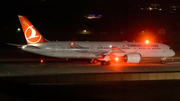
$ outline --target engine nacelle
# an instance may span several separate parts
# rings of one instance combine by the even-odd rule
[[[139,63],[141,60],[141,55],[137,53],[128,53],[130,54],[126,54],[124,57],[124,61],[127,63]]]

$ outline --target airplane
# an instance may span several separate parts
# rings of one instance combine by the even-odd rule
[[[142,58],[161,58],[161,63],[165,63],[166,57],[171,57],[175,55],[175,53],[168,45],[160,43],[153,43],[127,42],[98,42],[92,41],[94,42],[80,41],[59,41],[53,42],[55,41],[49,41],[42,36],[38,31],[25,16],[19,15],[18,15],[27,43],[26,45],[21,45],[22,50],[45,56],[60,58],[87,59],[89,59],[89,63],[94,63],[101,62],[101,65],[110,65],[112,60],[117,60],[121,59],[123,61],[127,63],[138,63],[140,62]]]

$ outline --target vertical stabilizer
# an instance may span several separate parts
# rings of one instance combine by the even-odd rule
[[[31,23],[25,16],[18,15],[22,28],[27,42],[28,44],[37,43],[47,42],[47,40],[43,38],[43,37]]]

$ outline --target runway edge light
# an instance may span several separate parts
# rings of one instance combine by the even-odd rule
[[[42,64],[44,62],[42,58],[40,61]]]

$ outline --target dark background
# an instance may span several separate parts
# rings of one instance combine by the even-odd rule
[[[180,1],[170,0],[99,0],[0,0],[0,59],[8,58],[8,64],[10,58],[17,57],[13,60],[21,58],[31,58],[34,56],[36,59],[41,56],[26,53],[22,51],[15,52],[10,52],[9,49],[17,49],[16,47],[12,48],[13,47],[3,44],[5,43],[27,44],[22,31],[17,31],[17,28],[21,28],[21,26],[17,15],[22,15],[26,16],[45,38],[49,40],[70,41],[125,41],[123,40],[142,42],[147,38],[155,42],[161,42],[168,44],[180,44]],[[0,100],[4,100],[4,101],[17,99],[18,101],[24,100],[33,101],[37,99],[41,101],[57,100],[65,99],[70,100],[84,101],[85,100],[95,101],[130,100],[138,101],[141,100],[157,101],[162,100],[179,100],[179,81],[153,81],[131,82],[102,82],[99,84],[71,85],[55,85],[53,86],[47,85],[28,86],[13,82],[8,82],[1,77],[0,88]],[[97,19],[88,19],[83,17],[88,14],[101,14],[103,18]],[[160,5],[154,10],[149,10],[148,8],[153,5]],[[89,31],[89,34],[82,34],[83,29]],[[19,79],[15,78],[12,78],[13,81]],[[2,52],[3,48],[8,50]],[[29,80],[26,77],[24,81]],[[9,72],[5,70],[4,73]],[[41,80],[41,77],[37,78]],[[47,80],[50,80],[49,76]]]
[[[21,26],[17,15],[23,15],[27,17],[30,21],[39,31],[47,40],[71,41],[130,41],[143,42],[146,38],[153,42],[162,42],[166,44],[176,43],[176,44],[180,43],[180,1],[170,0],[166,1],[160,0],[105,0],[0,0],[0,43],[9,43],[26,44],[26,42],[22,31],[17,31],[17,28],[21,28]],[[91,14],[102,15],[102,17],[98,19],[87,19],[84,15]],[[83,30],[87,30],[90,34],[82,34]],[[153,10],[149,10],[149,7],[153,8]]]

